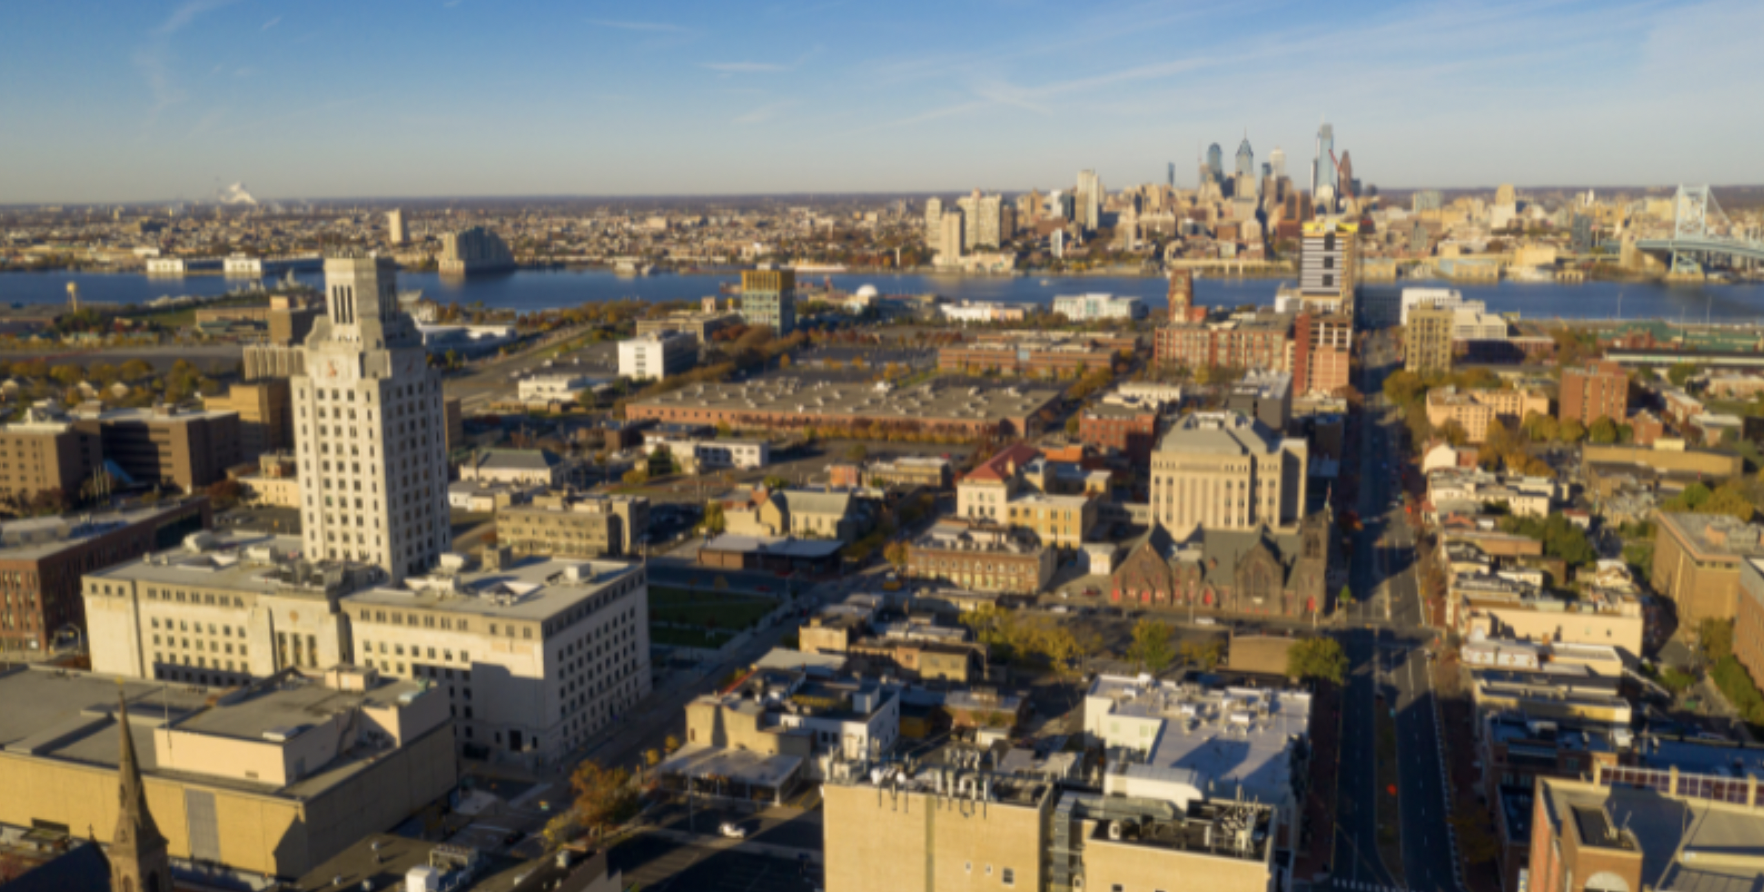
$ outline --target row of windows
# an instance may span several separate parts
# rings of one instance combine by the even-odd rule
[[[426,647],[427,660],[439,660],[450,663],[454,661],[453,651],[449,649],[441,649],[438,656],[437,647]],[[391,646],[391,656],[405,657],[406,645],[396,643]],[[362,644],[362,653],[366,655],[376,653],[375,644],[364,640]],[[424,648],[412,644],[409,648],[411,658],[422,658]],[[468,651],[461,650],[459,654],[459,662],[470,665],[471,659]],[[388,655],[388,644],[382,641],[378,643],[377,654]]]
[[[235,645],[229,642],[224,643],[210,641],[205,645],[203,639],[196,639],[193,647],[189,638],[180,638],[168,635],[164,639],[164,646],[186,650],[205,651],[230,655],[234,654]],[[246,644],[241,643],[237,645],[237,652],[240,657],[248,656],[248,648]],[[155,647],[161,646],[161,635],[152,635],[152,642]]]

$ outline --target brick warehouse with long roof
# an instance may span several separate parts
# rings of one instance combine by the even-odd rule
[[[870,426],[880,433],[891,429],[974,435],[996,432],[1009,436],[1032,435],[1041,427],[1035,416],[1061,399],[1059,388],[1012,385],[954,385],[931,382],[904,389],[890,390],[872,384],[806,381],[795,376],[758,381],[698,384],[627,405],[627,420],[654,419],[664,422],[729,425],[738,428],[801,428],[825,425]]]

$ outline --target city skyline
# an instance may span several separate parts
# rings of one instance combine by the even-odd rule
[[[1764,67],[1742,37],[1764,23],[1764,9],[1727,0],[1615,8],[1576,2],[1537,11],[1516,5],[1267,7],[1207,10],[1117,3],[1080,12],[1023,2],[963,10],[774,5],[755,11],[692,3],[645,9],[641,17],[609,8],[535,4],[514,8],[457,0],[357,9],[198,0],[107,9],[23,8],[0,41],[0,75],[17,86],[0,104],[11,125],[1,137],[0,204],[209,200],[229,183],[244,182],[257,198],[944,192],[1069,188],[1078,170],[1095,169],[1106,185],[1159,182],[1174,162],[1178,187],[1193,188],[1198,149],[1247,137],[1262,157],[1281,147],[1296,182],[1310,162],[1318,121],[1326,115],[1366,183],[1395,189],[1692,182],[1743,183],[1756,178],[1741,146],[1754,142],[1761,124],[1735,112]],[[385,134],[384,140],[342,139],[349,132]]]

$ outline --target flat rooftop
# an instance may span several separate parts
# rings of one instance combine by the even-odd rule
[[[1641,885],[1655,889],[1693,889],[1697,892],[1752,892],[1764,879],[1764,812],[1733,804],[1675,796],[1664,796],[1656,790],[1624,787],[1597,787],[1583,783],[1552,781],[1539,787],[1548,791],[1546,805],[1556,822],[1574,822],[1586,843],[1599,847],[1641,852]],[[1601,839],[1591,838],[1598,833],[1608,834]]]
[[[803,415],[813,417],[857,416],[907,420],[957,420],[966,422],[1029,416],[1060,398],[1061,390],[1054,388],[1017,386],[955,386],[931,382],[900,390],[885,391],[864,383],[809,381],[795,376],[733,383],[697,384],[632,404],[641,407],[653,407]]]
[[[358,581],[380,571],[366,564],[331,562],[316,564],[299,561],[298,556],[304,546],[299,537],[230,529],[186,539],[186,544],[119,565],[85,574],[90,579],[130,580],[172,586],[215,588],[260,594],[315,595],[345,591]]]
[[[1131,677],[1099,675],[1086,695],[1086,726],[1094,725],[1088,711],[1102,709],[1101,715],[1149,719],[1163,722],[1142,762],[1130,762],[1119,767],[1128,778],[1195,784],[1203,792],[1213,783],[1235,784],[1264,802],[1284,802],[1292,790],[1292,748],[1308,737],[1312,699],[1307,692],[1230,686],[1214,687],[1187,682],[1147,682]]]
[[[424,609],[480,615],[485,617],[541,622],[575,606],[617,584],[641,575],[642,569],[637,563],[621,561],[557,559],[534,556],[514,561],[500,569],[478,569],[451,576],[440,570],[429,576],[407,578],[400,587],[380,586],[357,592],[343,599],[351,606],[375,605],[403,609]]]
[[[76,513],[57,516],[10,519],[0,522],[0,560],[36,560],[55,554],[106,534],[177,512],[186,506],[186,502],[173,502],[96,514]]]
[[[0,750],[6,756],[69,762],[115,769],[120,758],[116,716],[119,694],[128,702],[131,730],[143,773],[198,784],[303,799],[319,795],[373,764],[386,750],[369,748],[360,755],[347,754],[290,785],[283,786],[160,768],[153,729],[170,724],[181,731],[239,739],[263,740],[265,732],[296,727],[364,706],[391,706],[401,698],[428,690],[423,683],[381,677],[378,685],[366,692],[342,692],[299,676],[262,681],[236,700],[226,701],[236,690],[152,681],[34,666],[0,673]]]

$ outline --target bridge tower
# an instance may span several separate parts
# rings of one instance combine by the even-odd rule
[[[1703,271],[1699,257],[1693,252],[1677,246],[1687,241],[1704,241],[1708,236],[1709,186],[1681,186],[1676,191],[1674,201],[1674,235],[1675,249],[1672,254],[1671,273],[1696,275]]]

